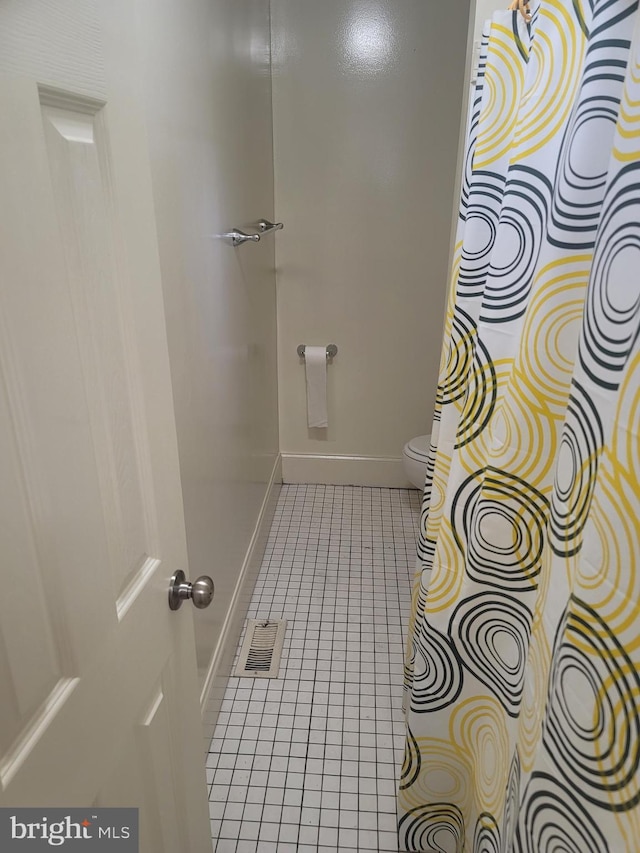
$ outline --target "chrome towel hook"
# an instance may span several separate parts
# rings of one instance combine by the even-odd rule
[[[256,222],[261,234],[265,234],[274,232],[280,230],[284,228],[283,222],[273,223],[265,219],[261,219]]]
[[[222,238],[228,240],[233,247],[237,247],[248,241],[256,243],[260,241],[262,235],[269,234],[279,230],[282,230],[284,226],[282,222],[273,223],[265,219],[261,219],[256,222],[251,224],[246,227],[252,230],[255,229],[260,233],[253,234],[249,234],[239,228],[234,228],[230,231],[221,235]]]
[[[221,235],[222,238],[229,240],[234,247],[239,246],[248,241],[255,242],[260,242],[260,234],[248,234],[238,229],[232,229],[231,231]]]

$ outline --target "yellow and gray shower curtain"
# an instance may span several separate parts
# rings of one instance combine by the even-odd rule
[[[640,26],[637,0],[537,0],[529,26],[515,13],[497,13],[485,30],[477,89],[471,117],[456,249],[425,494],[406,663],[407,743],[398,799],[401,849],[433,853],[635,853],[640,850]]]

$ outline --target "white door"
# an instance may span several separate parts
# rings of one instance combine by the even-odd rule
[[[142,852],[203,853],[210,850],[191,603],[172,613],[166,601],[170,575],[186,566],[186,546],[151,187],[141,106],[136,97],[136,50],[130,0],[2,0],[0,14],[0,806],[139,806]]]

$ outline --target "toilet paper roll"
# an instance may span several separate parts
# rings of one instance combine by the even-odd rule
[[[311,428],[328,426],[327,402],[327,368],[326,347],[314,346],[305,346],[306,383],[307,391],[307,406],[308,426]]]

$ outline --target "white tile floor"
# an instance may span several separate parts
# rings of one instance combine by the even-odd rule
[[[320,486],[284,486],[248,615],[252,618],[286,618],[288,622],[279,679],[230,678],[208,757],[211,827],[215,853],[282,853],[398,851],[395,817],[396,782],[403,755],[404,729],[401,709],[404,637],[415,558],[415,535],[419,512],[419,492],[411,490]]]

